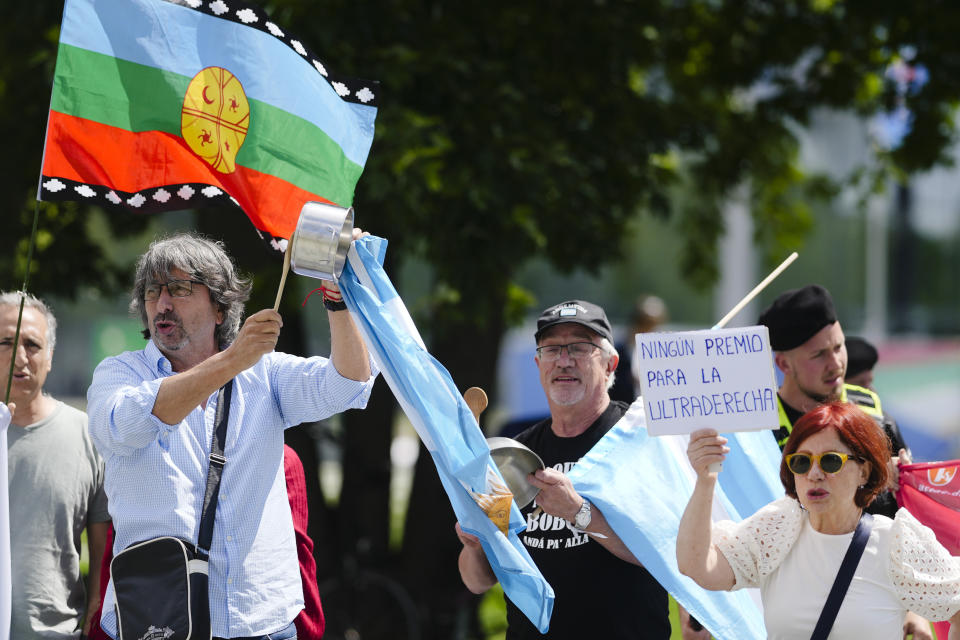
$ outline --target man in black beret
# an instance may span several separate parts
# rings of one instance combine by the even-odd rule
[[[848,355],[845,336],[838,320],[832,299],[828,291],[820,285],[809,285],[784,292],[761,314],[758,323],[767,326],[777,367],[783,372],[784,378],[778,393],[780,409],[780,427],[775,433],[778,443],[782,448],[790,434],[794,422],[805,413],[822,403],[832,401],[848,401],[856,404],[875,419],[886,430],[894,452],[906,448],[897,428],[885,423],[879,396],[871,389],[851,384],[847,379]]]
[[[800,416],[824,402],[842,400],[844,395],[844,379],[847,363],[844,335],[836,314],[832,299],[828,291],[819,285],[809,285],[782,293],[760,316],[758,323],[768,327],[771,347],[774,352],[776,365],[784,374],[783,382],[779,390],[781,424],[776,433],[778,444],[783,447],[792,429],[792,425]]]

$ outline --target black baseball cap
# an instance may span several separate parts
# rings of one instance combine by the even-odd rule
[[[810,285],[797,289],[789,290],[783,293],[760,315],[758,323],[768,327],[771,347],[775,351],[787,351],[803,344],[823,328],[836,322],[837,318],[832,298],[826,289],[818,285]]]
[[[534,338],[538,342],[543,332],[550,327],[564,323],[574,323],[587,327],[610,342],[613,342],[611,326],[603,309],[595,304],[580,300],[570,300],[550,307],[543,311],[537,322],[537,330]]]

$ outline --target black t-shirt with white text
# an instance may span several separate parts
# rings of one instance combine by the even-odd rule
[[[519,537],[556,595],[548,633],[542,636],[520,610],[507,599],[508,640],[533,639],[566,640],[583,640],[587,638],[660,640],[670,638],[667,593],[645,569],[619,559],[586,534],[575,531],[571,522],[542,513],[535,519],[530,516],[536,505],[536,501],[522,510],[527,520],[527,530],[519,533]],[[601,416],[582,434],[567,439],[553,434],[549,417],[518,435],[516,439],[537,453],[547,467],[567,473],[620,419],[629,407],[625,402],[613,401]],[[626,490],[657,490],[650,487],[634,487]]]

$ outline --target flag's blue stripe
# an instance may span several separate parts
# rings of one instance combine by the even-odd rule
[[[779,477],[779,472],[781,453],[771,432],[767,430],[761,431],[726,433],[730,450],[723,464],[723,469],[717,478],[722,492],[733,506],[732,516],[743,519],[751,515],[770,502],[784,495],[784,490]]]
[[[429,449],[436,461],[452,475],[464,481],[470,488],[478,490],[485,488],[489,448],[482,433],[473,422],[470,411],[446,370],[407,333],[402,325],[371,291],[359,286],[344,295],[349,305],[352,299],[363,317],[359,321],[368,325],[368,334],[374,342],[372,346],[384,370],[399,388],[393,388],[394,394],[400,394],[421,416],[435,446]],[[371,269],[367,263],[373,254],[368,254],[364,264],[379,288],[386,286],[393,289],[380,266]],[[340,280],[351,280],[352,268],[348,264]],[[366,253],[360,246],[358,252]],[[522,520],[518,510],[517,519]]]
[[[374,135],[375,108],[343,101],[313,66],[281,41],[267,33],[161,0],[67,0],[61,31],[61,42],[88,50],[176,73],[191,78],[203,68],[214,66],[226,68],[239,79],[248,97],[277,107],[298,116],[320,128],[343,149],[347,158],[361,166],[365,164]]]
[[[458,482],[447,474],[438,463],[439,475],[463,530],[479,537],[486,556],[506,595],[543,634],[548,630],[555,596],[552,588],[543,577],[519,538],[511,522],[510,538],[504,537],[488,517],[483,513]],[[521,523],[519,531],[525,527]]]
[[[399,297],[392,283],[381,265],[385,257],[387,240],[373,236],[367,236],[365,240],[357,245],[357,250],[371,254],[362,261],[365,267],[372,260],[377,268],[367,270],[367,275],[370,279],[375,289],[376,298],[382,303],[387,303],[395,298]],[[344,267],[349,267],[353,273],[353,266],[348,264]]]
[[[504,536],[477,505],[463,484],[478,489],[485,486],[487,467],[494,468],[485,439],[448,372],[408,334],[403,324],[383,302],[398,298],[395,289],[382,268],[384,240],[370,236],[356,242],[355,247],[375,290],[371,291],[361,284],[350,261],[345,267],[339,282],[344,299],[367,339],[367,346],[376,356],[384,375],[401,404],[417,415],[408,417],[428,432],[427,436],[432,443],[428,447],[452,506],[463,529],[478,536],[490,563],[506,594],[542,633],[548,629],[554,598],[553,591],[516,535],[526,526],[516,503],[511,506],[509,536]]]
[[[638,400],[624,417],[570,471],[569,476],[578,492],[596,504],[614,530],[637,558],[669,593],[709,629],[714,636],[721,639],[749,640],[766,638],[765,628],[760,611],[747,591],[725,592],[706,591],[678,572],[676,560],[676,540],[680,519],[694,487],[683,465],[690,466],[685,457],[676,455],[677,449],[667,445],[663,437],[650,437],[646,431],[642,410],[642,400]],[[748,504],[736,504],[723,495],[722,486],[718,488],[722,502],[747,515],[753,512]],[[765,492],[769,503],[777,495],[766,483],[751,495],[756,499]],[[725,462],[721,478],[733,467],[729,459]],[[770,461],[759,460],[757,464],[770,466]],[[769,474],[756,476],[769,478]]]

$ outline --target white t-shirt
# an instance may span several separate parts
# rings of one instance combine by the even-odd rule
[[[730,564],[736,578],[735,588],[760,586],[768,637],[772,640],[808,640],[817,622],[853,534],[831,535],[817,533],[810,525],[808,516],[794,499],[785,497],[770,504],[740,523],[725,521],[714,524],[713,540]],[[932,531],[918,522],[906,509],[900,509],[895,520],[874,515],[871,534],[829,636],[830,640],[901,640],[904,614],[909,610],[934,621],[946,620],[960,610],[960,558],[954,558],[936,540]]]
[[[761,581],[761,593],[764,606],[764,618],[769,640],[808,640],[815,626],[854,533],[832,535],[816,532],[805,517],[798,539],[779,567]],[[901,640],[904,610],[888,576],[890,533],[893,521],[884,517],[874,517],[870,536],[831,631],[830,638],[858,638],[874,640]]]

